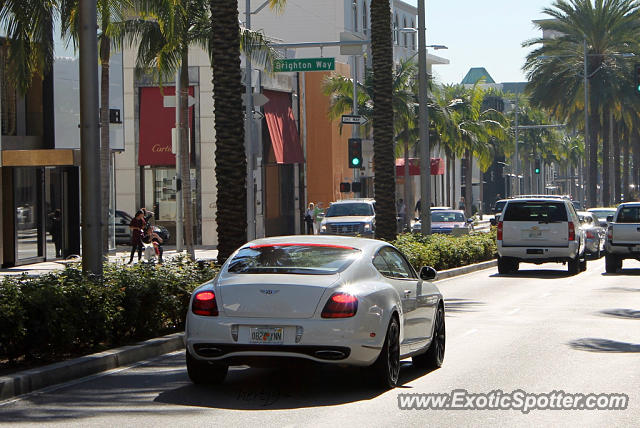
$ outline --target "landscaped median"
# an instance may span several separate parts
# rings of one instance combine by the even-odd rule
[[[184,258],[175,258],[161,266],[155,266],[142,263],[129,267],[119,263],[106,264],[102,281],[84,277],[79,265],[72,265],[60,271],[39,276],[23,276],[3,277],[0,287],[0,373],[21,367],[37,365],[85,354],[139,341],[182,330],[191,292],[197,286],[215,276],[217,268],[209,264],[192,262]]]
[[[427,236],[417,233],[400,234],[393,244],[405,254],[410,262],[418,272],[422,266],[431,266],[439,271],[469,265],[480,262],[495,259],[497,251],[495,229],[487,233],[482,233],[457,236],[437,234]]]

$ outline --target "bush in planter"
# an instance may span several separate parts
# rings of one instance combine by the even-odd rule
[[[0,284],[0,358],[14,359],[23,356],[29,359],[54,358],[147,338],[183,328],[191,291],[200,284],[214,277],[217,271],[216,266],[188,261],[185,257],[171,260],[162,266],[140,264],[129,267],[119,264],[105,264],[103,281],[84,277],[79,266],[69,266],[61,271],[35,277],[4,277]]]

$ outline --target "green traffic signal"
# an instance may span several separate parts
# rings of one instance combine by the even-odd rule
[[[357,166],[361,163],[360,162],[358,158],[353,158],[351,162],[353,164],[351,165]]]
[[[539,168],[535,168],[535,174],[540,174],[540,169]]]

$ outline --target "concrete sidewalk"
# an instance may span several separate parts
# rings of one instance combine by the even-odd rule
[[[61,259],[22,265],[10,268],[0,269],[0,276],[25,274],[30,275],[38,275],[48,273],[57,270],[64,269],[65,265],[71,262],[81,262],[81,258],[75,258],[71,259]],[[200,246],[195,248],[195,254],[196,260],[204,260],[211,261],[217,258],[218,251],[213,247]],[[120,246],[114,251],[110,252],[109,257],[109,262],[114,262],[127,263],[130,255],[130,247],[126,246]],[[168,260],[179,255],[176,251],[175,246],[166,246],[164,249],[163,259]],[[134,263],[137,263],[137,253],[134,256]],[[186,250],[181,253],[186,256]]]

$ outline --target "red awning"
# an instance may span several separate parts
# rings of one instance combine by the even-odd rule
[[[430,158],[430,175],[444,175],[444,162],[442,158]],[[409,158],[409,176],[420,176],[420,158]],[[404,158],[397,158],[396,161],[396,176],[400,177],[404,176]]]
[[[290,95],[284,92],[272,91],[266,90],[262,93],[270,100],[264,106],[265,119],[267,123],[277,164],[285,164],[304,163],[304,158],[291,106]]]

